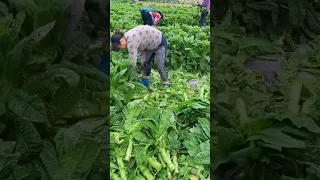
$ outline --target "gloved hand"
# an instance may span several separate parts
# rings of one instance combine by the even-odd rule
[[[149,79],[143,78],[142,79],[141,85],[142,83],[145,87],[149,87]]]

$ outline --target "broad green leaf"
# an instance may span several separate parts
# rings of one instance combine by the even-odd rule
[[[288,111],[294,115],[297,115],[299,113],[300,109],[299,100],[300,102],[300,96],[303,85],[302,81],[296,80],[291,84],[290,93],[289,91],[289,96]]]
[[[8,15],[9,14],[8,7],[6,6],[7,5],[2,2],[0,2],[0,15],[3,14],[4,15]]]
[[[235,109],[238,115],[240,122],[241,125],[243,125],[249,122],[250,120],[250,119],[247,114],[245,103],[243,100],[244,99],[238,98],[236,101]]]
[[[13,154],[9,156],[8,156],[6,160],[6,163],[4,165],[0,170],[0,179],[4,179],[11,175],[13,172],[17,167],[18,160],[20,156],[20,154]]]
[[[78,143],[73,147],[65,154],[61,156],[59,164],[56,173],[56,180],[86,180],[86,179],[97,156],[100,150],[99,147],[101,146],[96,142],[92,140],[86,139]]]
[[[0,168],[1,170],[4,166],[8,157],[14,152],[14,147],[15,149],[16,142],[12,141],[4,141],[0,140]]]
[[[58,165],[58,157],[55,148],[51,142],[45,141],[44,143],[44,147],[41,153],[40,152],[40,157],[45,167],[47,173],[51,180],[55,178],[55,174],[54,174],[56,169]]]
[[[100,150],[95,161],[94,166],[97,167],[101,168],[105,170],[109,170],[109,154],[110,144],[110,140],[108,135],[105,134],[108,134],[110,132],[108,127],[105,127],[100,133],[95,136],[95,140],[100,144]]]
[[[69,61],[71,60],[80,54],[89,46],[91,42],[90,38],[83,33],[81,32],[76,32],[71,40],[67,45],[65,50],[61,61]]]
[[[26,167],[30,168],[37,171],[39,173],[40,173],[41,180],[51,180],[51,179],[48,175],[46,170],[41,161],[42,160],[36,160],[38,159],[34,160],[29,163],[28,163]]]
[[[250,137],[249,136],[248,140],[256,140],[263,141],[265,146],[281,151],[283,147],[284,148],[304,148],[306,147],[306,143],[305,142],[294,138],[282,132],[281,130],[273,128],[269,128],[264,130],[258,134]]]
[[[184,145],[187,147],[188,151],[188,153],[191,155],[189,156],[193,156],[200,150],[199,143],[198,139],[194,136],[189,136],[189,138],[188,136],[184,142]]]
[[[171,127],[175,128],[175,126],[174,125],[176,121],[174,117],[174,113],[170,110],[164,110],[161,115],[157,123],[157,127],[158,129],[156,133],[155,134],[155,138],[157,139],[163,136],[166,137],[168,132],[167,131],[169,127]]]
[[[253,2],[248,4],[248,8],[249,7],[256,10],[269,11],[273,11],[273,10],[278,8],[278,5],[275,3],[266,1],[262,1],[260,2]]]
[[[200,152],[196,154],[195,155],[193,158],[193,160],[197,163],[201,164],[202,165],[207,165],[205,164],[209,165],[210,163],[210,151],[202,151],[204,152]]]
[[[315,133],[320,133],[320,128],[318,124],[312,119],[306,116],[295,116],[291,114],[287,114],[283,116],[285,117],[283,118],[288,118],[296,127],[300,128],[304,127],[305,128],[309,131]]]
[[[69,112],[81,98],[83,92],[85,88],[85,80],[83,76],[82,76],[78,82],[77,86],[73,87],[69,85],[69,84],[65,79],[61,79],[59,88],[55,93],[54,97],[55,97],[51,103],[51,105],[53,109],[56,114],[62,116]],[[74,77],[78,77],[77,73],[76,76]]]
[[[78,143],[84,139],[90,137],[93,128],[91,123],[87,121],[81,121],[67,129],[64,133],[64,139],[60,154],[60,157],[62,153],[63,154],[67,153],[68,151]]]
[[[169,149],[179,149],[181,146],[181,142],[179,141],[179,137],[177,133],[174,131],[170,131],[167,137],[167,143],[166,143]]]
[[[0,19],[0,27],[3,28],[1,27],[5,28],[9,28],[9,27],[11,24],[13,20],[13,14],[11,14],[5,17]]]
[[[60,153],[62,149],[64,141],[64,135],[67,129],[65,128],[61,128],[56,134],[53,140],[54,140],[54,142],[56,150],[57,155],[60,156]]]
[[[40,178],[41,175],[40,172],[39,172],[34,169],[28,168],[21,166],[20,166],[16,168],[10,176],[9,179],[20,180],[28,179],[32,180],[30,179],[35,179]]]
[[[42,101],[35,95],[31,96],[25,95],[20,95],[15,97],[8,102],[8,108],[12,111],[20,118],[28,121],[39,122],[46,122],[48,121],[45,107]]]
[[[304,1],[300,0],[289,0],[288,3],[289,15],[289,19],[291,23],[294,27],[299,27],[303,22],[306,15],[306,10],[304,6]]]
[[[232,10],[230,9],[228,9],[225,16],[223,20],[219,25],[218,28],[220,29],[224,29],[229,27],[231,23],[232,19]]]
[[[19,153],[23,154],[24,157],[37,155],[38,154],[42,151],[43,145],[41,138],[38,132],[32,123],[32,122],[24,120],[18,120],[16,123],[15,128],[16,126],[16,130],[14,133],[16,144],[15,153]]]
[[[26,37],[19,42],[13,49],[13,50],[9,52],[6,58],[5,67],[2,68],[6,71],[4,71],[3,75],[15,85],[18,81],[20,73],[21,73],[19,69],[21,68],[21,67],[25,62],[21,59],[22,57],[30,55],[30,54],[37,43],[40,41],[51,31],[55,24],[55,20],[53,22],[41,27],[30,34],[30,36]]]
[[[18,36],[22,25],[25,20],[25,12],[18,12],[20,13],[16,14],[15,18],[11,26],[10,31],[10,37],[13,41]]]

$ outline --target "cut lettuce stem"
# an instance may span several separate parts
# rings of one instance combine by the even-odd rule
[[[168,179],[172,179],[172,175],[170,170],[169,169],[168,167],[167,169]]]
[[[123,160],[120,156],[117,156],[116,158],[118,166],[119,166],[119,169],[121,180],[127,180],[126,172]]]
[[[125,169],[120,167],[119,169],[121,180],[127,180],[126,171]]]
[[[163,161],[164,161],[171,172],[175,169],[174,165],[171,160],[170,157],[170,155],[168,155],[165,148],[161,147],[160,146],[159,151],[163,159]]]
[[[198,177],[202,180],[202,179],[206,179],[201,173],[201,172],[194,168],[191,169],[191,173],[192,173]]]
[[[198,180],[198,178],[194,175],[192,174],[189,176],[189,180]]]
[[[177,157],[177,151],[173,151],[172,156],[173,163],[175,168],[174,171],[175,174],[178,174],[179,173],[179,169]]]
[[[149,165],[158,171],[160,171],[162,168],[162,164],[157,161],[154,157],[149,157],[148,159],[148,163],[151,164]]]
[[[111,173],[110,176],[112,180],[121,180],[121,179],[117,174],[113,173]]]
[[[126,153],[125,159],[123,160],[128,161],[129,161],[132,154],[133,146],[133,137],[131,134],[129,138],[129,143]]]
[[[161,154],[158,155],[158,156],[161,163],[163,167],[167,167],[162,158]]]
[[[155,180],[155,178],[152,174],[150,170],[145,166],[141,164],[137,166],[139,167],[139,168],[142,173],[147,180]]]

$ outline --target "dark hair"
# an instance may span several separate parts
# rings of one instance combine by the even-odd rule
[[[163,13],[159,11],[157,12],[161,15],[161,19],[165,18],[164,17]]]
[[[119,46],[120,44],[120,40],[124,37],[124,33],[120,32],[120,29],[115,29],[115,31],[113,35],[111,37],[112,50],[115,51],[119,51],[118,45]]]

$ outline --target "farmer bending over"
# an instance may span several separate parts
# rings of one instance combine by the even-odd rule
[[[119,49],[128,49],[129,55],[132,61],[131,69],[131,73],[135,69],[137,61],[138,52],[141,53],[143,73],[142,84],[148,88],[149,88],[149,79],[151,72],[151,66],[155,56],[156,56],[157,68],[164,86],[169,88],[170,86],[166,72],[165,65],[167,50],[167,40],[165,36],[162,32],[155,28],[150,26],[144,25],[140,25],[130,30],[124,34],[118,29],[114,31],[116,32],[112,35],[111,39],[112,49],[117,52]]]
[[[145,8],[140,9],[141,16],[144,23],[144,25],[156,26],[156,24],[160,21],[158,20],[163,19],[164,15],[159,11],[156,11],[156,10],[152,8],[147,7]]]
[[[197,6],[205,8],[203,12],[202,10],[200,21],[200,27],[202,27],[203,28],[206,24],[206,19],[210,11],[210,0],[203,0],[201,4],[197,3],[199,4]]]

